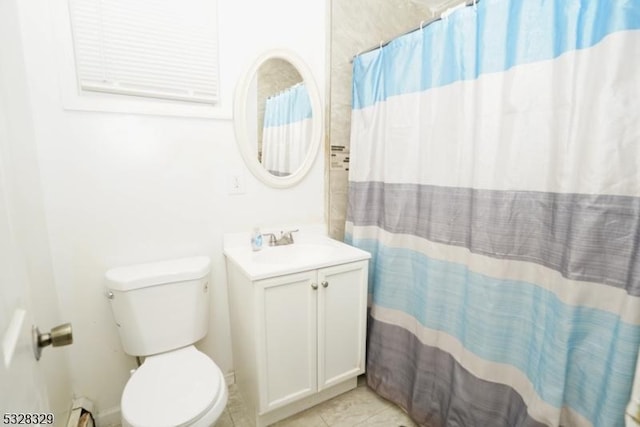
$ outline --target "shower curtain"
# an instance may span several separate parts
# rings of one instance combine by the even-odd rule
[[[296,171],[302,164],[307,152],[311,137],[312,121],[312,110],[309,96],[305,85],[301,83],[291,87],[276,95],[266,99],[263,131],[262,164],[268,171],[277,176],[286,176]]]
[[[367,364],[367,383],[381,395],[401,405],[422,426],[622,426],[631,389],[640,336],[640,0],[484,0],[355,59],[353,66],[353,98],[347,241],[372,253],[369,288],[370,306]]]

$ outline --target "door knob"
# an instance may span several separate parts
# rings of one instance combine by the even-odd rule
[[[52,328],[50,332],[46,333],[41,333],[35,325],[32,328],[32,335],[34,355],[37,361],[40,359],[42,348],[51,345],[54,347],[58,347],[72,344],[73,340],[72,327],[70,323],[66,323]]]

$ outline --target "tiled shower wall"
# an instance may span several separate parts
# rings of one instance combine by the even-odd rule
[[[330,79],[330,111],[328,115],[327,143],[330,145],[328,210],[329,233],[332,238],[343,240],[347,206],[347,189],[348,181],[352,70],[351,61],[354,55],[419,25],[421,21],[432,19],[432,13],[430,9],[416,1],[406,0],[331,0]]]

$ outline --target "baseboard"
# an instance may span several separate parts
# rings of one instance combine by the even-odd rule
[[[75,408],[70,411],[66,427],[77,427],[78,425],[81,414],[81,409],[79,408]]]
[[[81,417],[83,413],[87,412],[93,415],[94,410],[94,406],[93,402],[89,399],[85,397],[76,397],[72,402],[71,408],[67,421],[66,427],[78,427]]]
[[[98,414],[94,414],[94,418],[96,427],[110,427],[121,426],[121,411],[119,406],[98,412]]]
[[[228,386],[235,384],[235,372],[233,371],[224,375],[224,378],[227,385]]]

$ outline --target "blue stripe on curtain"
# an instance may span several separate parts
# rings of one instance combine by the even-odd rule
[[[569,406],[590,419],[612,420],[621,417],[628,402],[640,338],[640,326],[623,322],[617,314],[591,308],[564,304],[556,295],[531,283],[498,279],[473,272],[464,265],[433,259],[411,250],[386,247],[375,240],[347,238],[352,244],[373,253],[370,289],[374,305],[406,312],[426,327],[445,332],[461,341],[464,347],[486,360],[514,366],[526,374],[540,397],[555,407]]]
[[[311,118],[312,114],[311,102],[305,84],[298,84],[274,96],[267,98],[265,112],[264,127],[273,127],[280,126]]]
[[[431,25],[390,42],[387,46],[359,56],[354,60],[353,69],[361,81],[366,81],[370,75],[373,84],[359,84],[353,91],[353,109],[361,109],[392,96],[427,90],[464,80],[472,80],[483,74],[504,71],[518,65],[553,59],[565,53],[594,46],[608,35],[619,31],[640,29],[640,3],[636,0],[552,0],[529,1],[515,0],[484,0],[477,4],[478,12],[471,7],[455,11],[455,19],[449,18],[441,25]],[[397,63],[392,59],[381,60],[386,55],[402,57],[404,66],[389,66]],[[386,79],[378,81],[379,73],[384,73]]]

